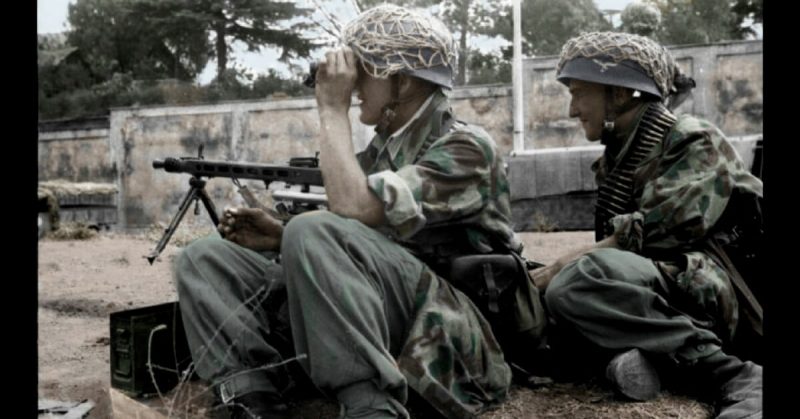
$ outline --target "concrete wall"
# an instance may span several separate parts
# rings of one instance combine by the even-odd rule
[[[71,127],[64,131],[43,130],[40,124],[39,171],[41,179],[64,178],[73,181],[116,182],[119,189],[119,227],[142,228],[157,222],[168,223],[188,188],[188,176],[170,174],[152,169],[152,160],[168,157],[196,156],[199,145],[203,145],[205,158],[284,164],[291,157],[313,155],[319,148],[316,138],[319,128],[315,101],[311,98],[265,101],[245,101],[194,106],[129,108],[112,110],[108,129]],[[760,41],[744,41],[711,45],[678,47],[671,49],[685,70],[698,81],[694,94],[677,111],[697,114],[717,124],[731,137],[762,132],[762,45]],[[525,146],[528,150],[588,146],[578,123],[568,118],[569,95],[566,88],[555,80],[556,57],[524,59]],[[569,214],[568,205],[552,197],[564,194],[581,198],[578,207],[585,206],[590,185],[583,172],[588,170],[588,156],[577,158],[564,149],[546,154],[554,163],[551,169],[537,169],[531,173],[525,162],[541,158],[525,154],[508,159],[515,213],[528,220],[531,199],[536,199],[545,215]],[[459,119],[483,126],[493,137],[503,155],[509,155],[513,145],[512,100],[510,85],[462,87],[451,92],[453,106]],[[224,178],[209,181],[207,189],[218,206],[242,204],[230,182]],[[358,123],[358,108],[350,113],[354,129],[354,147],[361,150],[372,136],[373,130]],[[198,219],[187,213],[186,223],[208,223],[205,213]],[[585,225],[584,221],[565,221],[561,222],[562,229]],[[264,185],[249,183],[250,187],[264,190]],[[530,190],[531,178],[535,179],[536,188]],[[519,225],[530,227],[526,220]],[[569,218],[580,220],[582,215]]]
[[[77,129],[65,131],[41,132],[39,136],[38,159],[40,180],[51,180],[62,179],[74,182],[90,182],[113,183],[117,181],[116,167],[110,157],[109,142],[109,130],[105,128],[95,128],[91,129]]]

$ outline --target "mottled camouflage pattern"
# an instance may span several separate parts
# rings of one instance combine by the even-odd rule
[[[680,295],[678,308],[685,311],[706,328],[713,329],[724,340],[731,340],[738,320],[738,305],[729,276],[711,258],[695,247],[705,238],[720,218],[734,189],[763,196],[763,183],[751,174],[722,132],[709,122],[687,115],[682,115],[661,145],[656,147],[635,172],[635,193],[638,211],[617,216],[611,222],[623,248],[653,258],[669,278]],[[592,168],[596,171],[598,184],[602,183],[613,156],[604,155]]]
[[[428,138],[436,132],[434,113],[447,111],[451,106],[442,91],[437,91],[421,114],[402,131],[387,139],[377,135],[364,152],[359,154],[359,162],[368,176],[369,186],[385,204],[387,218],[392,230],[388,233],[411,248],[429,244],[469,243],[469,253],[487,253],[505,248],[519,249],[521,245],[510,226],[510,190],[502,160],[493,141],[485,131],[477,127],[458,122],[447,132],[431,143]],[[430,145],[425,152],[419,155],[426,142]]]
[[[416,305],[416,317],[410,330],[409,335],[397,362],[409,385],[448,418],[472,418],[487,407],[505,399],[511,382],[511,372],[504,360],[502,350],[493,335],[489,324],[470,300],[446,281],[438,277],[430,270],[425,270],[417,288]]]
[[[407,126],[390,138],[376,137],[358,157],[372,190],[385,204],[387,218],[391,227],[386,233],[419,254],[435,242],[437,251],[449,246],[459,252],[481,253],[521,247],[509,225],[510,202],[508,181],[494,142],[483,130],[460,123],[437,137],[439,116],[450,108],[446,96],[438,91]],[[398,363],[410,386],[449,418],[472,417],[488,405],[501,401],[506,397],[511,381],[511,372],[487,322],[468,298],[430,270],[426,270],[417,289],[417,313]]]

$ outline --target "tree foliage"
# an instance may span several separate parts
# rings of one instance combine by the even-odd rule
[[[662,17],[662,25],[656,36],[661,42],[670,45],[700,43],[709,43],[727,40],[737,40],[755,34],[752,24],[761,23],[763,15],[762,0],[646,0],[660,9]],[[748,19],[753,21],[748,24]]]
[[[650,37],[655,39],[657,31],[661,28],[661,13],[659,9],[652,4],[648,3],[634,2],[625,7],[620,15],[621,23],[620,30],[624,32]]]
[[[756,32],[753,25],[759,24],[763,24],[763,0],[736,0],[732,8],[733,13],[737,16],[737,24],[733,31],[743,38],[747,36],[755,36]]]
[[[132,0],[135,4],[134,11],[136,16],[160,27],[165,27],[177,34],[186,31],[194,31],[202,33],[205,39],[213,38],[211,53],[217,64],[217,77],[224,75],[227,69],[231,54],[230,46],[237,41],[242,43],[253,53],[268,45],[282,49],[281,59],[285,60],[291,57],[308,55],[314,43],[302,36],[301,31],[309,26],[305,23],[288,23],[290,20],[307,14],[309,10],[297,7],[296,2],[264,0]]]
[[[604,17],[592,0],[526,0],[521,4],[522,40],[523,54],[527,56],[536,56],[555,55],[559,53],[564,43],[570,38],[578,35],[582,32],[586,32],[611,29],[611,25]],[[513,39],[513,14],[510,6],[503,11],[503,18],[498,20],[495,32],[511,42]],[[505,56],[510,57],[512,53],[512,46],[504,49]]]
[[[469,84],[473,85],[486,84],[511,83],[512,79],[512,65],[510,60],[503,57],[501,51],[485,53],[478,50],[470,50],[468,57],[468,64]]]
[[[77,0],[74,4],[70,4],[68,10],[68,19],[72,28],[68,35],[68,43],[77,48],[90,65],[92,72],[104,80],[108,80],[116,73],[129,74],[138,79],[176,78],[184,80],[191,80],[202,70],[208,60],[208,41],[205,33],[193,27],[176,27],[165,25],[155,19],[145,19],[135,13],[135,7],[141,0]]]
[[[255,77],[238,68],[230,68],[218,82],[205,86],[174,80],[133,80],[129,75],[118,73],[108,81],[90,86],[62,92],[48,96],[39,88],[39,119],[43,120],[105,115],[109,113],[109,108],[154,105],[179,105],[203,103],[214,103],[219,101],[276,98],[295,96],[307,96],[314,93],[298,80],[284,78],[272,69],[266,74]]]
[[[63,118],[107,114],[110,107],[162,104],[176,104],[262,98],[268,96],[294,96],[311,94],[299,81],[280,77],[274,70],[257,78],[231,64],[230,44],[237,41],[244,43],[249,50],[255,51],[266,45],[282,48],[282,59],[298,55],[306,56],[314,44],[301,35],[302,24],[289,24],[284,21],[307,13],[293,2],[261,0],[78,0],[69,6],[68,17],[72,30],[67,34],[66,43],[40,36],[39,49],[39,116],[43,119]],[[211,57],[217,59],[217,77],[211,86],[196,86],[192,83]]]

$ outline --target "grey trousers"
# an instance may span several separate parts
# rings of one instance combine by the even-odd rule
[[[690,363],[720,350],[721,341],[712,331],[700,327],[688,316],[671,306],[667,298],[667,287],[660,272],[651,260],[630,252],[614,249],[597,249],[569,264],[552,280],[545,292],[546,307],[557,327],[568,327],[595,345],[615,352],[635,348],[651,353],[665,355],[680,363]]]
[[[313,383],[322,389],[336,393],[348,410],[348,417],[358,417],[360,412],[385,411],[387,417],[405,416],[406,381],[393,359],[401,350],[414,315],[414,296],[424,265],[404,248],[364,224],[325,212],[314,212],[295,217],[285,228],[281,248],[282,265],[278,265],[270,256],[249,250],[217,237],[201,239],[187,247],[177,259],[175,270],[181,309],[188,340],[199,376],[238,394],[261,390],[278,390],[284,371],[270,366],[284,359],[270,339],[272,332],[286,326],[284,317],[280,316],[279,299],[271,303],[269,296],[285,288],[287,297],[288,315],[295,354]]]

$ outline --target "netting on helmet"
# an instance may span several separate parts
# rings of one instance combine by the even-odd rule
[[[346,25],[342,32],[342,42],[351,47],[367,72],[376,78],[385,78],[402,70],[412,70],[442,66],[452,69],[456,67],[457,51],[452,35],[445,25],[437,19],[402,7],[386,4],[366,11],[353,21]]]
[[[653,80],[661,93],[666,97],[674,90],[673,81],[680,70],[670,52],[664,47],[649,38],[633,34],[613,32],[592,32],[582,34],[569,40],[562,49],[557,69],[559,73],[567,62],[577,57],[607,57],[615,63],[619,63],[625,60],[630,60],[639,64]]]

